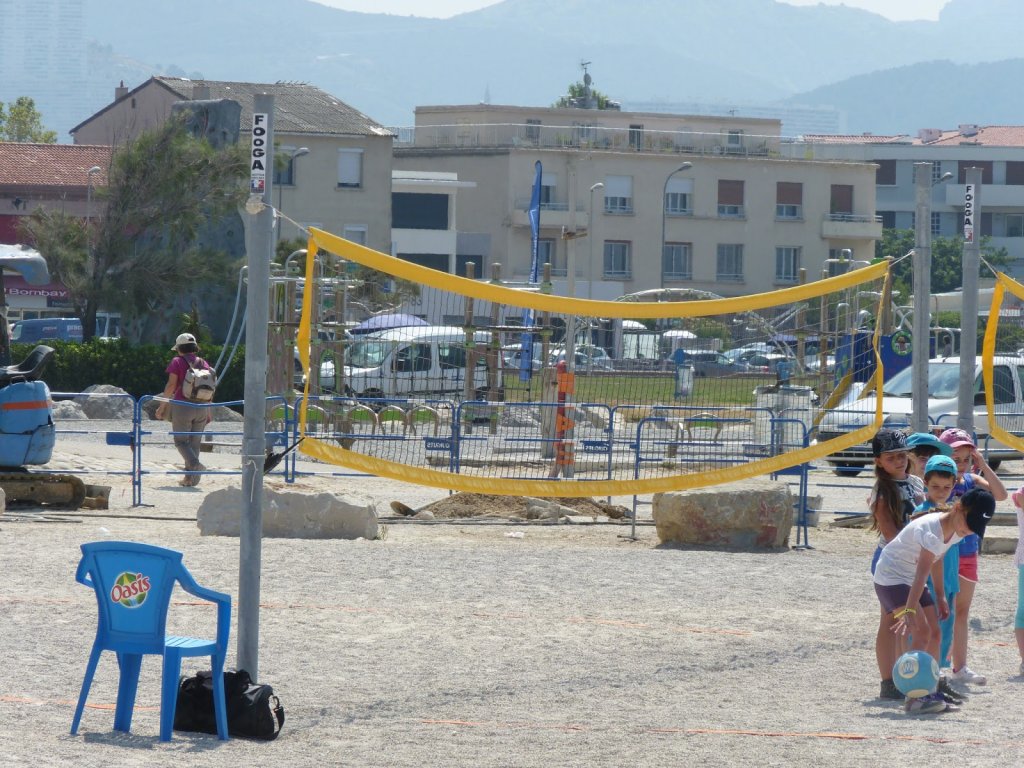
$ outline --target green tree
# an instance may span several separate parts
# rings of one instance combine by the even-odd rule
[[[184,113],[114,150],[108,172],[108,186],[96,195],[104,204],[89,225],[56,209],[39,209],[21,221],[22,236],[45,256],[51,273],[67,287],[75,313],[82,321],[86,340],[94,335],[96,313],[99,308],[120,310],[127,319],[170,308],[180,294],[211,283],[231,280],[232,263],[224,251],[202,244],[208,225],[235,213],[248,193],[241,181],[247,174],[246,150],[240,145],[214,150],[205,139],[196,139],[184,129]]]
[[[876,258],[889,257],[899,260],[893,268],[893,287],[897,303],[907,303],[912,295],[913,267],[913,258],[899,259],[914,249],[915,235],[913,230],[887,229],[883,229],[883,238],[876,242]],[[961,287],[963,240],[960,236],[952,238],[940,237],[933,238],[931,247],[932,263],[931,285],[933,293],[953,291]],[[991,238],[983,237],[981,243],[981,256],[996,269],[1010,264],[1010,256],[1005,248],[992,248],[989,244]],[[993,272],[982,263],[978,274],[982,277],[994,277]]]
[[[582,81],[578,81],[568,86],[568,93],[559,98],[552,106],[556,108],[566,108],[575,106],[574,100],[586,98],[588,89],[591,97],[597,100],[597,108],[600,110],[608,109],[610,98],[596,89],[591,88]]]
[[[10,104],[6,113],[2,102],[0,102],[0,141],[6,141],[20,143],[57,143],[57,132],[43,128],[41,114],[37,111],[33,98],[23,96],[17,98],[14,103]]]

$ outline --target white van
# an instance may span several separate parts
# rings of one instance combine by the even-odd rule
[[[464,393],[467,374],[466,332],[461,328],[448,326],[395,328],[364,336],[353,341],[345,351],[344,386],[346,394],[370,398],[390,398],[410,395],[431,396],[457,396]],[[478,353],[472,375],[472,388],[475,398],[488,399],[487,355]],[[335,366],[332,360],[322,362],[320,373],[321,386],[326,390],[335,390]],[[475,331],[474,340],[478,345],[489,343],[492,334],[485,331]],[[500,359],[495,372],[500,399],[501,378]]]
[[[1016,435],[1024,431],[1024,356],[994,356],[993,361],[994,406],[1001,427]],[[933,431],[957,426],[960,361],[958,357],[930,359],[928,370],[928,413]],[[857,390],[824,415],[818,427],[818,441],[824,441],[869,424],[873,419],[876,406],[875,393],[859,399]],[[976,366],[974,389],[974,428],[979,449],[994,470],[1003,461],[1022,458],[1022,453],[988,438],[989,431],[980,357]],[[907,428],[912,418],[912,368],[908,367],[891,377],[883,386],[885,424],[894,428]],[[826,457],[840,476],[854,476],[873,463],[869,444],[861,444]]]

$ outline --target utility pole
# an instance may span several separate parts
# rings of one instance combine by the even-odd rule
[[[977,343],[978,280],[980,260],[980,244],[981,228],[980,195],[982,183],[982,169],[977,167],[966,168],[966,178],[964,208],[964,238],[962,268],[962,292],[960,362],[957,426],[973,436],[974,430],[974,389]],[[990,317],[988,322],[996,322],[995,318]]]
[[[274,210],[272,204],[274,113],[274,96],[267,94],[255,94],[254,98],[250,160],[250,196],[245,208],[250,217],[247,232],[247,295],[241,512],[240,523],[237,663],[239,668],[247,670],[254,681],[258,679],[259,615],[261,572],[263,466],[266,456],[266,380],[268,366],[267,351],[269,312],[269,267],[274,255]]]
[[[927,162],[914,163],[915,185],[915,244],[913,257],[912,382],[912,410],[911,429],[916,432],[930,432],[928,410],[928,363],[930,355],[929,329],[930,325],[929,303],[931,288],[931,183],[932,163]]]

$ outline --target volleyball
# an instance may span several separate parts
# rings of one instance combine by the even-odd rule
[[[912,698],[919,698],[935,692],[939,681],[939,667],[935,659],[925,652],[918,650],[913,650],[905,653],[896,661],[892,671],[894,684],[905,695]]]

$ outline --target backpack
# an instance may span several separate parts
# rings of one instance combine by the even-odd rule
[[[216,372],[201,358],[197,358],[197,362],[201,363],[203,367],[196,367],[186,359],[190,369],[185,373],[182,385],[183,396],[190,401],[200,403],[209,403],[213,401],[217,383]]]
[[[254,684],[246,670],[224,671],[226,710],[229,736],[265,740],[272,740],[277,738],[284,723],[286,712],[269,684]],[[213,703],[212,671],[202,671],[191,677],[184,676],[180,678],[173,726],[174,730],[215,734],[217,732]]]

